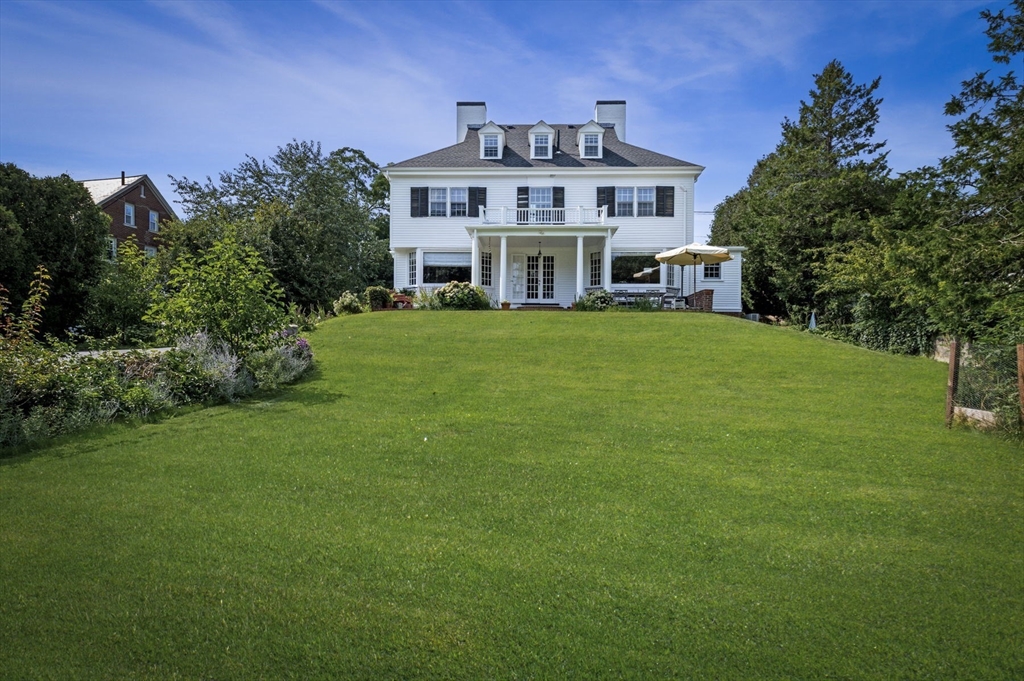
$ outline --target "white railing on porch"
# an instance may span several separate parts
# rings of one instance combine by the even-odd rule
[[[481,225],[533,225],[537,224],[552,225],[604,225],[606,216],[606,207],[541,208],[523,208],[501,207],[486,208],[481,206],[479,212]]]

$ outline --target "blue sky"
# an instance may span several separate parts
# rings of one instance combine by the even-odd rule
[[[486,100],[489,118],[501,123],[586,122],[597,99],[626,99],[628,142],[706,166],[696,188],[697,211],[707,211],[742,186],[755,161],[776,146],[783,117],[795,117],[816,72],[837,57],[860,84],[882,76],[880,138],[888,140],[891,167],[898,172],[933,163],[951,149],[942,107],[963,80],[991,66],[979,10],[1004,8],[1007,2],[944,1],[862,2],[454,2],[21,2],[0,2],[0,161],[13,162],[37,176],[67,173],[77,179],[146,173],[173,199],[169,175],[199,179],[236,166],[247,154],[264,159],[292,139],[319,140],[327,151],[345,146],[360,148],[381,166],[455,143],[455,101]],[[697,215],[698,236],[705,235],[711,216]]]

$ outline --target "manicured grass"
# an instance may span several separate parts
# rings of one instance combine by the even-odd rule
[[[0,678],[311,678],[1024,678],[1024,451],[999,437],[942,427],[945,366],[923,359],[885,356],[791,331],[706,314],[395,313],[332,319],[312,339],[321,369],[315,377],[269,400],[195,411],[151,425],[108,427],[0,461]]]

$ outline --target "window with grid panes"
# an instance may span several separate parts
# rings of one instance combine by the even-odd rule
[[[429,211],[429,215],[433,217],[447,217],[447,188],[429,188],[429,198],[430,204]]]
[[[125,202],[124,207],[124,225],[134,227],[135,225],[135,209],[134,205]]]
[[[534,137],[534,156],[537,158],[545,158],[549,157],[549,135],[545,134],[536,134]]]
[[[599,251],[590,253],[590,286],[602,286],[602,274],[601,269],[603,258],[603,253]]]
[[[634,215],[634,207],[633,203],[634,197],[634,191],[632,187],[616,187],[616,215],[620,217],[630,217]]]
[[[721,265],[717,263],[715,264],[703,264],[703,279],[721,279]]]
[[[642,187],[637,189],[637,216],[655,216],[655,189],[652,187]]]
[[[498,146],[499,142],[499,136],[489,134],[484,136],[484,158],[499,158],[499,150]]]
[[[481,252],[481,286],[492,286],[492,256],[491,252]]]
[[[599,135],[587,133],[588,134],[584,134],[584,156],[594,158],[598,157],[599,153]]]
[[[415,252],[410,252],[409,257],[408,282],[409,286],[417,286],[417,260]]]
[[[450,217],[463,217],[467,216],[468,197],[468,188],[452,188],[450,191]]]

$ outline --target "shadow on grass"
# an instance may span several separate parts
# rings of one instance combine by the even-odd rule
[[[111,422],[94,423],[81,430],[52,437],[43,438],[7,448],[0,448],[0,467],[17,465],[41,456],[67,458],[92,452],[110,446],[111,435],[135,431],[145,426],[159,424],[165,421],[207,411],[215,407],[224,407],[220,413],[207,413],[205,418],[217,418],[240,411],[251,411],[284,404],[293,404],[300,407],[311,407],[332,404],[351,396],[312,385],[323,377],[318,366],[314,369],[293,383],[274,390],[258,391],[252,395],[235,402],[220,402],[212,401],[204,404],[179,406],[142,417],[119,418]],[[157,430],[137,436],[140,440],[162,436]]]

